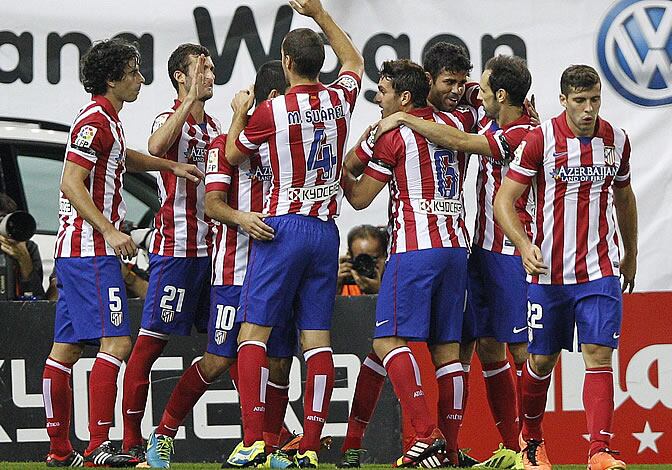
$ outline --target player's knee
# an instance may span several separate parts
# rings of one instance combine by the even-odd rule
[[[460,347],[459,354],[460,362],[467,365],[471,364],[471,362],[476,342],[474,340],[469,342],[460,343]]]
[[[236,358],[231,358],[214,355],[206,352],[199,361],[199,368],[205,379],[210,382],[216,379],[236,363]]]
[[[534,354],[530,355],[530,363],[532,367],[532,372],[540,376],[545,376],[551,373],[558,359],[559,353],[551,355],[538,355]]]
[[[400,338],[394,337],[383,337],[374,339],[373,344],[373,349],[376,354],[379,358],[382,361],[388,353],[397,348],[402,347],[407,345],[406,341]]]
[[[111,355],[124,362],[129,357],[132,347],[132,342],[130,336],[122,336],[120,337],[111,337],[101,338],[101,342],[100,351]]]
[[[502,361],[506,359],[506,347],[504,343],[500,343],[494,338],[488,337],[490,338],[481,338],[478,340],[477,351],[480,361],[485,364],[489,364]]]
[[[430,346],[430,350],[433,362],[437,367],[452,362],[459,360],[460,355],[459,348],[459,343],[445,343],[443,344],[438,344]]]
[[[521,364],[527,361],[529,354],[527,348],[527,343],[509,343],[508,347],[515,364]]]
[[[293,357],[283,358],[277,358],[269,357],[269,380],[277,385],[284,386],[289,385],[289,378]]]
[[[60,362],[73,364],[79,360],[83,352],[84,348],[82,345],[78,344],[57,343],[53,343],[52,348],[50,352],[49,357]]]
[[[609,347],[605,346],[590,344],[582,344],[581,347],[585,364],[587,368],[606,367],[612,367],[612,361],[613,349]]]

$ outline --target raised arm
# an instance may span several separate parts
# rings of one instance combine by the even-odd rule
[[[468,153],[472,153],[481,155],[492,156],[492,151],[486,137],[478,134],[471,134],[450,126],[427,120],[409,114],[404,112],[396,112],[380,121],[376,133],[376,137],[397,127],[404,125],[419,133],[432,142],[442,147]]]
[[[247,89],[241,90],[235,95],[231,103],[233,114],[232,121],[228,133],[225,151],[226,158],[230,164],[236,166],[243,162],[249,156],[237,147],[236,142],[247,123],[248,119],[247,115],[253,104],[254,100],[254,96],[253,85],[250,85]]]
[[[331,16],[324,8],[319,0],[290,0],[289,3],[299,14],[313,18],[320,27],[326,36],[334,52],[341,64],[341,72],[347,71],[351,71],[361,77],[364,69],[364,61],[362,56],[345,32],[336,24]]]
[[[194,104],[199,100],[206,96],[209,91],[206,86],[204,76],[205,56],[201,54],[198,59],[196,72],[194,74],[189,92],[175,112],[170,115],[164,122],[159,121],[160,117],[155,121],[154,128],[148,142],[148,150],[150,154],[159,157],[163,157],[181,134],[182,128],[188,117]]]
[[[638,221],[636,199],[634,193],[630,184],[622,187],[614,186],[614,203],[616,211],[619,229],[623,244],[624,249],[623,256],[620,262],[620,271],[623,278],[622,285],[622,291],[632,292],[634,288],[637,265],[638,243]]]

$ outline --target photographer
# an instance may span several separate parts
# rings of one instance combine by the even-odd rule
[[[341,295],[346,295],[350,296],[366,294],[378,294],[386,257],[387,233],[384,228],[380,228],[369,225],[361,225],[352,228],[348,234],[348,254],[339,258],[338,287],[337,292]]]
[[[23,242],[19,242],[0,234],[0,250],[5,255],[13,259],[13,264],[15,272],[16,285],[14,298],[27,297],[44,298],[44,289],[42,284],[43,270],[38,245],[30,240]],[[17,210],[17,204],[13,199],[4,193],[0,193],[0,218]]]

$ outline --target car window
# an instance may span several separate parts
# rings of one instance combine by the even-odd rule
[[[63,162],[60,156],[49,156],[45,153],[38,155],[36,149],[19,149],[17,153],[17,159],[28,210],[36,220],[38,233],[56,234],[58,227],[59,193],[59,188]],[[126,221],[136,227],[142,221],[153,215],[153,211],[148,205],[125,188],[122,194],[127,206]],[[126,174],[125,180],[130,177]]]
[[[62,160],[42,156],[28,155],[21,152],[16,154],[28,211],[36,220],[38,233],[56,233],[58,228],[59,192],[60,177],[62,169]]]

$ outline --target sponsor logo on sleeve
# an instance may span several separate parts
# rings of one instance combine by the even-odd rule
[[[522,141],[518,147],[516,149],[514,153],[514,159],[513,157],[512,163],[516,165],[520,165],[521,164],[523,152],[527,142],[526,141]]]
[[[77,147],[87,149],[91,147],[94,138],[98,130],[92,126],[86,125],[81,127],[76,137],[74,142],[74,146]]]
[[[65,198],[60,198],[59,203],[59,215],[72,215],[73,213],[73,208],[69,200]]]
[[[165,113],[160,115],[156,118],[152,127],[152,133],[159,129],[167,120],[170,115],[171,114]]]
[[[213,148],[208,151],[207,163],[206,172],[209,173],[213,173],[218,171],[219,149]]]
[[[345,88],[349,91],[352,91],[358,88],[357,81],[353,78],[351,76],[345,75],[339,78],[336,82],[339,85]]]

